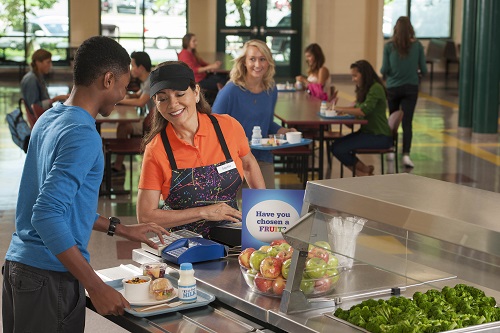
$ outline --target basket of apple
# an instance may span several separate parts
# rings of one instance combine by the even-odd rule
[[[270,296],[281,297],[286,284],[290,267],[292,254],[294,250],[285,240],[275,240],[268,246],[266,245],[261,247],[257,250],[253,248],[248,248],[242,251],[238,258],[242,274],[248,286],[255,292]],[[343,270],[338,264],[338,260],[330,251],[330,246],[328,242],[320,241],[309,246],[308,256],[306,262],[300,287],[300,290],[308,297],[317,297],[325,295],[331,292],[334,288],[339,279],[340,274]]]

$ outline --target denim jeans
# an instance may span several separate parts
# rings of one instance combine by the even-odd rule
[[[86,300],[83,286],[69,272],[58,272],[40,269],[12,261],[6,261],[4,265],[4,274],[2,298],[2,311],[3,329],[5,333],[16,332],[84,332],[85,322],[85,310]]]
[[[392,137],[381,135],[376,135],[368,133],[363,133],[358,131],[335,140],[332,146],[332,153],[343,165],[350,166],[354,166],[358,159],[352,151],[356,149],[367,148],[379,149],[390,148],[393,144]]]
[[[419,85],[404,85],[399,87],[387,88],[387,95],[389,110],[390,114],[401,109],[404,114],[402,122],[403,136],[403,154],[409,154],[412,141],[412,122],[418,95]]]

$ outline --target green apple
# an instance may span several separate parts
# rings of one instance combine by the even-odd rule
[[[250,255],[250,267],[255,270],[258,271],[260,270],[260,265],[263,259],[267,257],[268,256],[266,252],[259,250],[255,251]]]
[[[266,245],[264,245],[260,247],[259,250],[264,252],[268,252],[266,251],[272,246]]]
[[[300,290],[306,295],[313,293],[314,289],[314,284],[315,284],[313,280],[308,279],[304,277],[301,281],[300,286]]]
[[[276,246],[271,246],[267,251],[268,256],[275,257],[281,250],[280,246],[278,245],[274,245]]]
[[[293,252],[293,249],[290,244],[286,243],[283,243],[278,246],[282,249],[280,250],[286,251],[288,251],[292,250]]]
[[[314,244],[315,246],[323,248],[329,250],[331,250],[331,247],[329,243],[325,241],[316,241]]]
[[[291,259],[288,259],[283,262],[281,272],[283,277],[286,279],[288,278],[289,269],[291,264]]]
[[[322,277],[325,275],[327,267],[327,263],[322,259],[315,257],[314,257],[307,260],[305,268],[305,272],[309,278],[313,279],[317,279]]]
[[[337,271],[338,265],[338,259],[334,255],[330,255],[329,262],[328,260],[327,267],[327,275],[330,276],[335,274],[332,274],[329,272],[334,270]]]

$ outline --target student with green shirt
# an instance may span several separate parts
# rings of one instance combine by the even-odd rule
[[[359,149],[382,149],[392,147],[392,138],[386,114],[387,101],[386,100],[386,92],[382,82],[369,62],[365,60],[360,60],[350,65],[351,70],[352,80],[356,85],[356,103],[351,107],[342,107],[336,106],[335,110],[340,113],[353,115],[368,120],[367,124],[361,126],[359,130],[336,140],[332,146],[332,153],[340,162],[351,170],[356,167],[356,175],[360,176],[373,175],[374,166],[370,165],[366,165],[355,156],[352,150]]]
[[[404,114],[402,122],[403,134],[403,140],[402,161],[404,166],[413,169],[414,165],[410,158],[410,152],[412,137],[412,122],[415,108],[418,96],[419,84],[418,69],[423,74],[427,74],[426,61],[422,44],[416,39],[414,30],[408,17],[403,16],[398,19],[394,28],[394,33],[391,41],[386,44],[384,48],[383,61],[381,72],[386,79],[389,112],[392,113],[401,109]],[[394,158],[394,154],[388,154],[389,161]]]

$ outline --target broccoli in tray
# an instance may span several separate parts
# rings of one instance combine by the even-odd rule
[[[496,308],[496,300],[492,297],[487,297],[483,291],[474,287],[463,284],[458,284],[453,288],[446,286],[440,291],[432,289],[424,293],[415,292],[412,299],[394,296],[387,300],[376,300],[372,299],[366,300],[352,307],[348,311],[339,308],[335,311],[334,316],[374,333],[406,333],[419,332],[428,333],[441,332],[500,320],[500,308]]]

